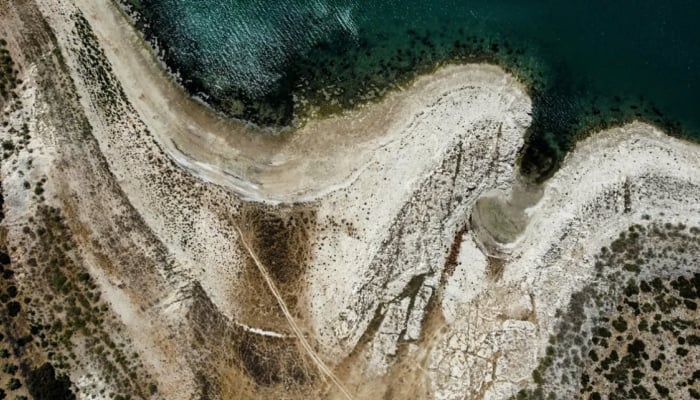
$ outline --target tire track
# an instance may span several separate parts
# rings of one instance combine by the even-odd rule
[[[294,334],[298,339],[304,349],[320,371],[333,382],[343,395],[349,400],[353,400],[353,398],[333,372],[326,365],[316,353],[306,339],[288,309],[286,304],[280,294],[265,267],[259,259],[245,238],[243,233],[238,224],[234,224],[241,242],[259,270],[271,292],[277,301]]]

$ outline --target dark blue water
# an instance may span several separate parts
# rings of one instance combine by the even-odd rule
[[[380,96],[396,84],[447,61],[495,61],[524,80],[530,87],[535,106],[533,123],[521,166],[525,172],[547,177],[578,136],[594,129],[638,118],[652,121],[675,133],[700,140],[700,2],[687,0],[658,1],[642,0],[595,0],[576,2],[560,0],[503,1],[411,0],[145,0],[135,4],[146,36],[157,41],[169,66],[181,74],[183,86],[226,114],[265,125],[286,125],[308,112],[310,103],[325,113],[332,113],[365,100]]]

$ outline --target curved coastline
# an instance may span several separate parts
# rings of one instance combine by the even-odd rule
[[[406,86],[419,77],[432,74],[439,65],[454,63],[494,63],[515,76],[527,86],[528,93],[533,99],[533,124],[525,144],[519,164],[520,171],[529,178],[540,183],[546,181],[560,166],[566,154],[581,140],[597,131],[622,125],[637,120],[643,120],[660,127],[671,134],[694,135],[689,127],[680,126],[680,120],[674,120],[662,114],[651,100],[653,96],[642,96],[610,88],[610,93],[601,91],[594,95],[571,87],[577,74],[571,73],[571,68],[557,66],[556,61],[540,51],[536,42],[516,45],[503,38],[485,36],[487,45],[490,40],[497,50],[491,52],[477,48],[445,54],[425,64],[419,62],[414,69],[397,74],[389,85],[388,93],[398,89],[393,85]],[[158,30],[146,27],[143,22],[149,20],[147,6],[134,13],[135,21],[128,17],[139,36],[151,41],[147,47],[155,46],[156,60],[167,69],[171,67],[178,68],[179,63],[167,54],[178,52],[158,53]],[[352,101],[343,107],[333,109],[331,115],[356,108]],[[592,100],[587,107],[573,101],[569,104],[568,99],[587,100]],[[204,91],[201,87],[184,85],[193,93]],[[360,96],[355,99],[362,105],[366,100]],[[382,95],[369,101],[376,101],[387,94],[382,89]],[[311,98],[317,95],[301,90]],[[180,77],[175,74],[172,79],[180,82]],[[227,119],[227,111],[223,110],[223,117]],[[510,57],[511,52],[522,55]],[[129,4],[117,0],[115,4]],[[319,85],[323,85],[324,79],[319,79]],[[321,100],[314,107],[325,103]],[[130,10],[127,5],[121,10]],[[216,104],[211,107],[216,113]],[[349,83],[353,79],[343,79]],[[583,62],[574,65],[587,65]]]
[[[284,135],[263,134],[258,127],[221,116],[190,97],[167,73],[119,8],[110,1],[96,2],[77,0],[76,4],[90,23],[129,99],[158,140],[161,147],[181,166],[202,179],[225,186],[247,199],[274,202],[295,202],[312,200],[350,182],[369,158],[371,153],[396,137],[401,129],[396,129],[406,115],[420,113],[420,99],[428,93],[463,83],[511,86],[523,90],[521,85],[513,78],[500,83],[500,68],[489,65],[475,65],[441,68],[434,74],[420,77],[404,91],[395,91],[379,102],[329,118],[309,121],[302,127]]]

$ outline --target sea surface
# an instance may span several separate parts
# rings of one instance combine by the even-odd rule
[[[377,97],[417,75],[446,62],[486,61],[498,63],[528,84],[534,103],[534,118],[522,164],[523,171],[537,177],[548,177],[578,137],[592,130],[637,118],[654,122],[676,134],[700,140],[700,3],[696,0],[596,0],[582,1],[558,0],[123,0],[128,3],[146,37],[156,45],[169,68],[180,76],[183,87],[221,112],[265,126],[287,126],[310,114],[331,114]]]

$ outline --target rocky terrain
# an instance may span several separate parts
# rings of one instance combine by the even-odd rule
[[[700,147],[669,137],[650,125],[634,123],[590,136],[569,155],[561,169],[541,187],[529,184],[518,175],[516,163],[530,120],[531,104],[524,87],[497,67],[486,65],[444,66],[378,103],[307,124],[297,132],[273,135],[233,121],[224,121],[184,95],[159,67],[117,7],[107,1],[67,0],[25,0],[0,4],[0,61],[3,219],[0,224],[2,327],[2,390],[8,397],[110,399],[304,399],[313,398],[394,399],[621,398],[693,397],[700,393],[698,371],[697,244],[700,221]]]

